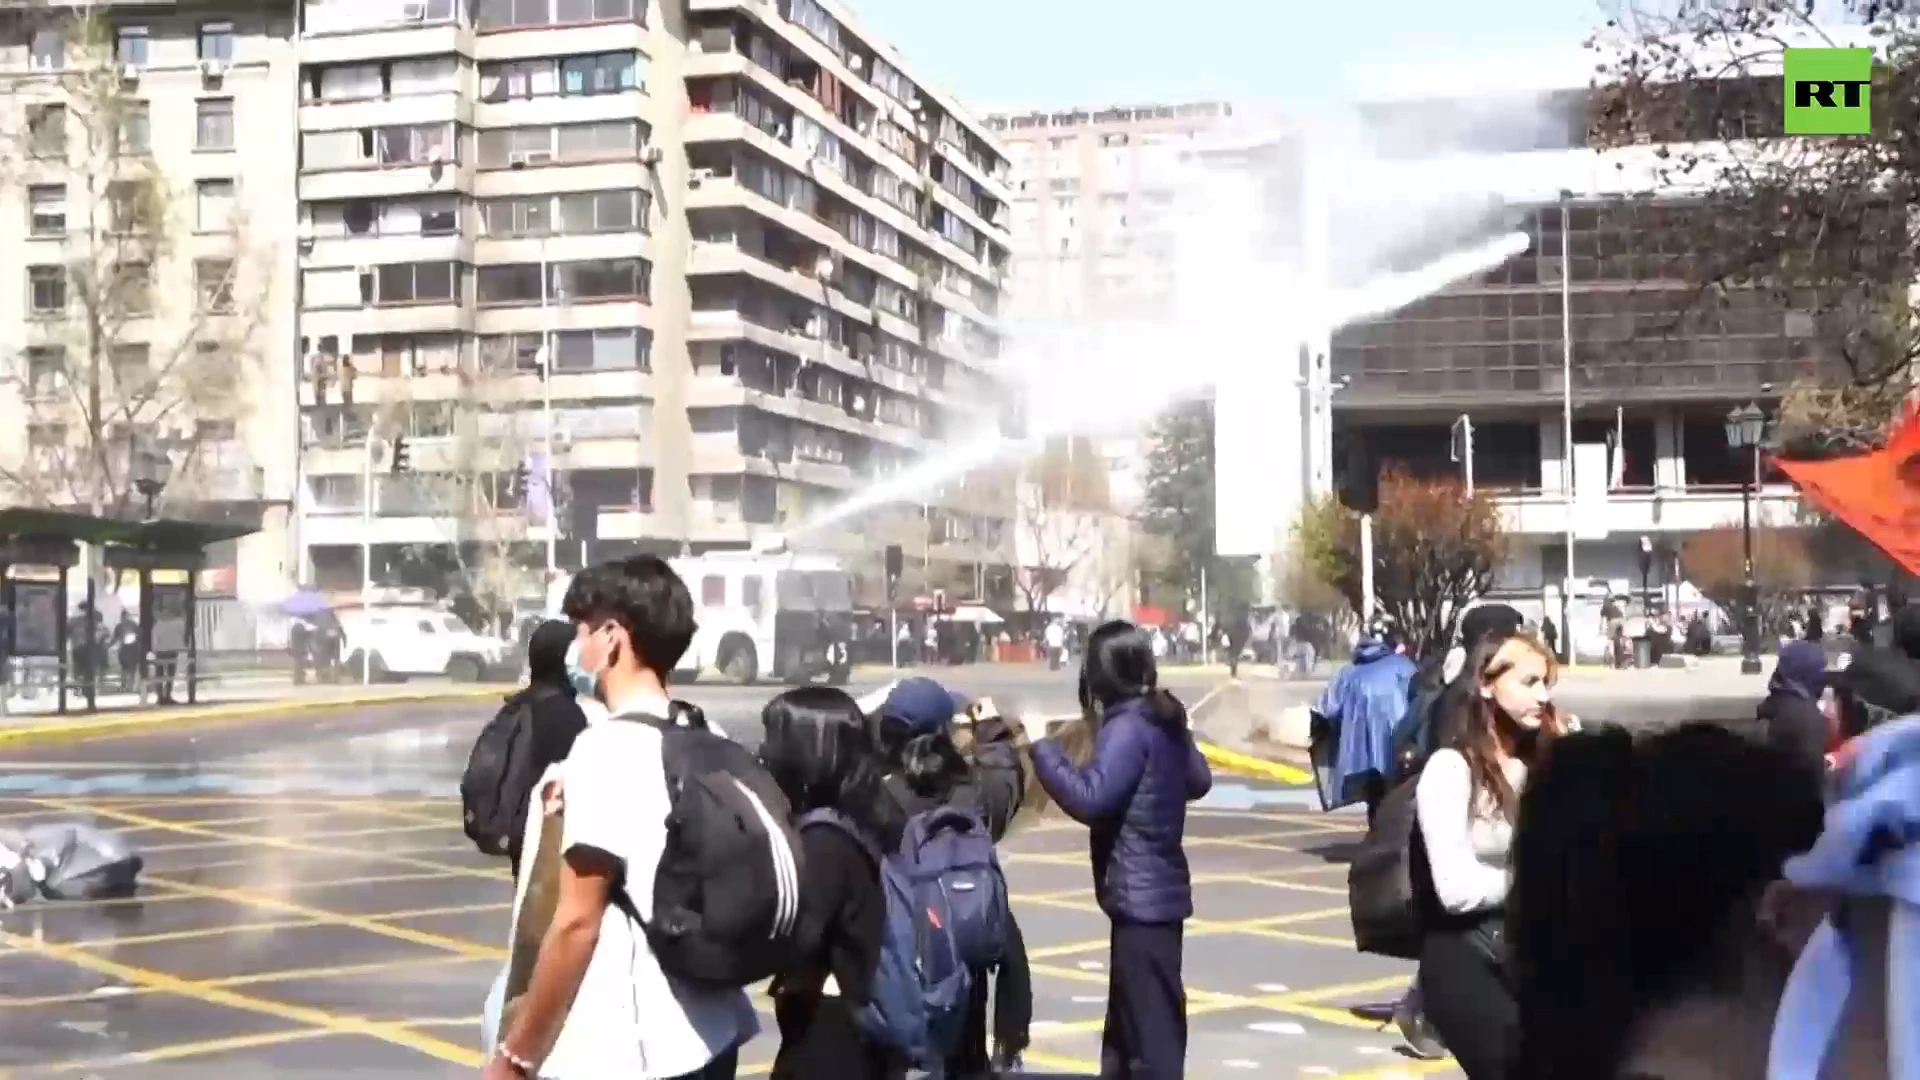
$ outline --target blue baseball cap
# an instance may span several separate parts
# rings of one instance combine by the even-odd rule
[[[900,681],[889,693],[880,710],[880,716],[901,722],[913,735],[927,734],[945,730],[950,726],[955,715],[963,711],[969,703],[967,698],[948,690],[932,678],[912,677]]]

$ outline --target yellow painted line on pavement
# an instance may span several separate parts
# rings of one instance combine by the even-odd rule
[[[1238,775],[1269,780],[1296,786],[1310,784],[1314,776],[1306,770],[1287,764],[1230,750],[1205,741],[1195,740],[1202,754],[1215,769]]]
[[[0,932],[0,944],[62,962],[97,975],[218,1006],[276,1018],[307,1027],[324,1029],[335,1034],[367,1036],[444,1061],[468,1067],[479,1067],[486,1060],[477,1051],[397,1026],[343,1017],[318,1009],[269,1000],[100,957],[80,949],[39,941],[31,937]]]
[[[161,1063],[240,1050],[276,1046],[334,1036],[340,1033],[324,1028],[301,1028],[293,1030],[196,1041],[107,1057],[71,1061],[32,1067],[33,1073],[87,1073],[137,1065]]]
[[[307,699],[234,702],[159,710],[130,711],[125,713],[23,723],[20,727],[0,732],[0,748],[153,731],[206,721],[263,719],[391,705],[492,700],[502,698],[516,688],[502,684],[483,687]]]
[[[501,960],[507,956],[506,948],[481,945],[472,941],[388,924],[378,918],[339,912],[248,891],[199,885],[155,877],[154,883],[182,891],[198,893],[209,898],[310,919],[326,924],[340,926],[403,942],[474,957]]]
[[[176,831],[223,841],[246,841],[259,847],[392,864],[436,871],[451,876],[480,878],[501,881],[510,880],[508,870],[465,867],[411,857],[397,853],[327,847],[275,836],[246,837],[203,827],[176,827]],[[165,827],[166,822],[148,815],[78,801],[58,799],[34,799],[35,804],[80,813],[89,813],[132,825]]]
[[[1037,1066],[1052,1071],[1084,1076],[1089,1075],[1097,1075],[1101,1072],[1100,1062],[1035,1051],[1030,1048],[1022,1053],[1022,1060],[1028,1065]],[[1035,1038],[1042,1033],[1036,1031]]]

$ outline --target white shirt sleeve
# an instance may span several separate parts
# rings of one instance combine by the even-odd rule
[[[625,890],[642,919],[650,918],[655,875],[664,849],[669,806],[658,732],[636,722],[608,722],[587,727],[578,737],[564,767],[564,852],[587,846],[611,854],[622,863]]]
[[[1455,750],[1439,750],[1430,757],[1416,784],[1416,811],[1438,900],[1447,912],[1465,913],[1499,907],[1504,901],[1510,884],[1507,869],[1483,862],[1473,848],[1470,834],[1474,793],[1473,780],[1465,758]]]

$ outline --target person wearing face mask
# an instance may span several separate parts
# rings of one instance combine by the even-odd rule
[[[664,730],[677,714],[666,689],[669,676],[695,634],[694,606],[684,583],[664,561],[650,555],[587,568],[572,580],[561,607],[577,633],[570,679],[578,689],[591,689],[609,714],[580,733],[560,775],[562,790],[542,789],[563,804],[555,905],[528,979],[481,1080],[634,1076],[688,1080],[733,1080],[739,1050],[760,1028],[746,990],[695,983],[669,975],[644,927],[657,909],[656,884],[668,865],[669,816],[676,811],[668,785]]]
[[[1427,917],[1416,979],[1428,1021],[1470,1080],[1498,1080],[1505,1076],[1516,1019],[1515,1003],[1502,977],[1504,908],[1510,880],[1508,856],[1521,790],[1542,740],[1560,735],[1564,726],[1549,701],[1558,666],[1547,646],[1530,632],[1519,632],[1502,641],[1484,640],[1469,653],[1465,670],[1473,680],[1473,692],[1460,696],[1443,720],[1438,749],[1427,759],[1415,792],[1417,819],[1437,909]]]

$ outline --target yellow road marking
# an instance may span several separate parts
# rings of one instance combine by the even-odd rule
[[[239,1050],[281,1045],[335,1036],[340,1033],[322,1028],[301,1028],[292,1030],[217,1039],[201,1040],[102,1058],[70,1061],[48,1065],[31,1067],[33,1072],[68,1073],[115,1069],[135,1065],[160,1063]]]
[[[186,892],[194,892],[210,898],[311,919],[320,922],[349,928],[399,941],[480,958],[504,959],[508,953],[503,947],[484,946],[468,940],[390,925],[374,918],[329,910],[244,890],[205,886],[155,877],[155,883]]]
[[[342,1017],[318,1009],[278,1002],[184,979],[166,973],[116,962],[79,949],[38,941],[28,937],[0,932],[0,944],[63,962],[101,976],[222,1007],[278,1018],[307,1027],[322,1028],[334,1033],[368,1036],[455,1064],[471,1067],[482,1065],[485,1059],[476,1051],[397,1026]]]
[[[220,841],[242,841],[266,848],[390,863],[443,872],[449,875],[509,881],[510,873],[502,869],[469,868],[410,857],[402,853],[365,851],[316,845],[281,837],[243,837],[203,827],[177,827],[176,831]],[[34,799],[36,803],[52,808],[93,814],[133,825],[169,827],[164,821],[143,814],[57,799]]]
[[[1458,1070],[1458,1065],[1450,1058],[1434,1061],[1418,1061],[1410,1060],[1387,1066],[1359,1071],[1338,1074],[1330,1080],[1398,1080],[1403,1077],[1430,1075],[1436,1073]]]

